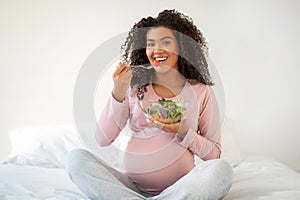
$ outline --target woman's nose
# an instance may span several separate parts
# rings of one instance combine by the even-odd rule
[[[156,54],[161,53],[163,52],[163,49],[162,49],[158,47],[156,49],[155,47],[154,53],[158,53]]]

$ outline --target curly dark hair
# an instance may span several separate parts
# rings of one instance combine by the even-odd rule
[[[150,28],[162,26],[171,29],[178,42],[180,51],[178,57],[178,71],[187,79],[194,83],[202,83],[206,85],[213,85],[212,79],[209,72],[207,59],[208,55],[208,48],[205,39],[199,29],[194,24],[192,19],[185,15],[173,9],[174,10],[164,10],[158,14],[156,18],[151,17],[143,18],[132,27],[124,44],[121,48],[122,52],[121,58],[128,66],[143,65],[151,65],[146,54],[146,36],[147,32]],[[142,68],[133,68],[132,71],[131,87],[137,86],[138,91],[138,98],[142,100],[144,91],[147,91],[146,86],[150,83],[155,72],[153,68],[148,69]]]

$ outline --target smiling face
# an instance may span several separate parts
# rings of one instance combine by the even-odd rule
[[[179,46],[176,38],[170,29],[167,28],[162,26],[158,26],[160,27],[150,28],[148,31],[146,37],[146,53],[149,60],[152,65],[153,65],[156,72],[162,73],[166,72],[170,70],[170,68],[174,69],[178,71],[178,60]]]

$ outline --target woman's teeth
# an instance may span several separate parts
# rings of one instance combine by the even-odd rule
[[[154,60],[154,65],[158,66],[159,65],[164,61],[167,60],[168,57],[155,57]]]
[[[156,59],[154,60],[160,61],[164,61],[168,58],[166,57],[157,57],[153,59]]]

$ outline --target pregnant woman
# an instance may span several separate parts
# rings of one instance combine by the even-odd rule
[[[124,171],[119,171],[109,166],[95,155],[86,150],[78,149],[70,152],[67,169],[74,183],[91,199],[168,199],[172,200],[185,199],[220,199],[229,191],[232,181],[232,169],[230,165],[220,158],[221,150],[220,120],[218,106],[211,86],[213,85],[207,64],[207,46],[203,35],[190,18],[175,10],[164,10],[155,17],[143,18],[132,27],[123,46],[122,60],[117,67],[113,75],[114,87],[105,107],[100,116],[95,138],[100,146],[110,145],[118,136],[127,124],[131,131],[131,137],[128,143],[124,158]],[[145,115],[142,108],[141,102],[146,100],[157,101],[162,99],[175,102],[179,100],[187,103],[183,115],[180,120],[173,123],[165,123],[157,118]],[[198,157],[203,161],[195,166],[194,156]]]

